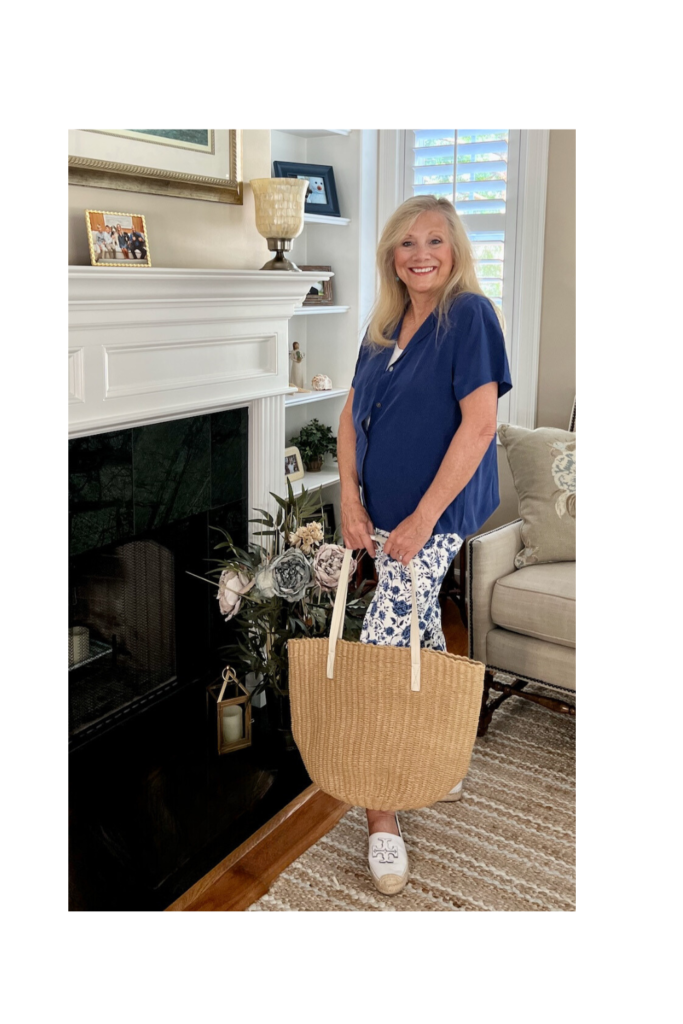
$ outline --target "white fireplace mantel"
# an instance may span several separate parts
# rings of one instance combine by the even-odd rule
[[[250,507],[270,507],[269,491],[284,491],[284,396],[294,390],[289,385],[288,322],[314,282],[334,276],[329,272],[241,271],[122,267],[69,267],[69,435],[75,437],[245,406],[250,409]]]
[[[70,436],[79,436],[211,411],[289,392],[288,321],[315,281],[332,275],[328,272],[292,273],[275,271],[73,267],[69,268],[69,370]]]

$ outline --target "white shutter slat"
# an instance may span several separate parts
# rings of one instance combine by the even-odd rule
[[[475,195],[478,192],[494,192],[498,198],[502,193],[503,200],[507,184],[505,180],[496,179],[498,180],[472,181],[457,181],[457,191],[463,193]]]
[[[461,200],[458,193],[456,200],[456,209],[461,216],[474,215],[494,214],[497,213],[504,214],[505,210],[505,204],[504,200]]]
[[[414,162],[419,165],[432,159],[448,157],[452,160],[454,153],[454,144],[449,145],[437,146],[416,146],[413,148],[414,156]]]
[[[452,200],[453,188],[452,184],[435,184],[413,185],[413,195],[422,195],[426,194],[437,195],[445,195]]]
[[[430,165],[428,168],[422,167],[415,169],[414,180],[414,185],[429,183],[431,179],[443,177],[448,178],[451,183],[453,182],[453,173],[452,166]]]
[[[457,169],[458,179],[462,176],[469,175],[471,180],[476,175],[482,175],[486,177],[481,180],[496,179],[496,175],[503,176],[503,181],[506,177],[507,167],[507,162],[498,160],[469,162],[458,160],[457,165]]]
[[[477,214],[469,214],[459,209],[459,205],[468,205],[466,204],[456,204],[456,208],[468,234],[484,232],[503,233],[504,235],[506,224],[506,213],[489,213],[485,215]],[[500,241],[505,240],[501,237]]]
[[[478,155],[484,158],[481,162],[487,162],[485,160],[506,158],[508,149],[507,141],[483,142],[469,143],[460,141],[460,132],[459,130],[457,147],[459,156],[470,156],[474,158]],[[478,162],[473,159],[473,162]]]

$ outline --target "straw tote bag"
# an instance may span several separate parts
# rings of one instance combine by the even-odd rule
[[[429,806],[446,795],[467,773],[477,729],[483,688],[485,665],[460,656],[420,648],[415,566],[410,562],[412,601],[410,648],[372,645],[342,640],[352,550],[346,548],[335,600],[329,638],[288,640],[289,684],[293,735],[311,779],[325,792],[346,803],[376,810],[399,810]]]

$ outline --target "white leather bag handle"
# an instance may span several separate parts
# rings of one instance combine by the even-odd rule
[[[345,549],[335,600],[328,644],[327,678],[334,679],[334,662],[337,639],[342,639],[348,590],[348,583],[349,571],[352,555],[352,549]],[[411,577],[411,596],[412,600],[410,630],[411,666],[411,690],[420,691],[420,648],[419,621],[417,607],[417,580],[414,562],[412,558],[408,565]]]
[[[353,553],[352,549],[345,549],[335,598],[328,645],[327,678],[333,678],[335,652],[337,640],[342,638],[348,589],[348,576]]]

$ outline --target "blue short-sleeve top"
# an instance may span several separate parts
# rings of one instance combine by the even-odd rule
[[[361,346],[352,383],[354,394],[352,410],[356,439],[356,464],[362,500],[375,528],[390,531],[415,510],[434,479],[454,435],[463,419],[459,402],[480,386],[497,381],[499,399],[512,388],[503,334],[496,314],[488,298],[474,293],[460,293],[449,309],[448,324],[437,331],[437,313],[432,313],[413,336],[399,358],[389,367],[393,346],[375,346],[365,338]],[[499,504],[496,441],[494,437],[472,478],[450,504],[434,526],[433,533],[455,533],[463,538],[478,531]],[[399,337],[400,321],[393,337]]]

